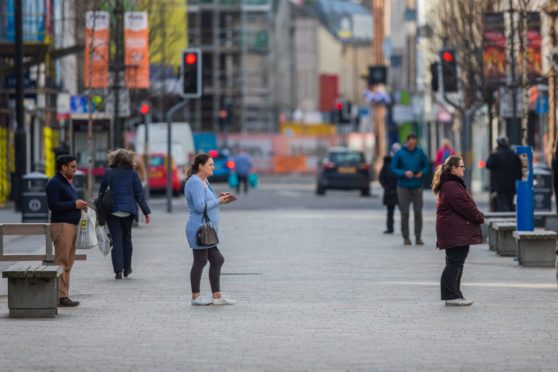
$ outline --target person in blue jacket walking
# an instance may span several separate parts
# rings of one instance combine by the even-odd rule
[[[122,274],[127,278],[132,272],[132,254],[133,248],[131,235],[133,222],[138,213],[137,203],[145,216],[146,225],[150,223],[150,209],[146,202],[143,186],[138,175],[134,169],[134,152],[124,149],[118,149],[109,153],[107,157],[109,166],[101,181],[99,192],[100,197],[109,186],[112,194],[112,212],[107,220],[108,227],[111,234],[113,246],[111,253],[113,267],[116,279],[122,279]]]
[[[193,252],[193,263],[190,274],[192,295],[191,306],[218,305],[234,305],[236,301],[226,297],[220,291],[220,280],[221,268],[224,262],[224,258],[217,246],[211,247],[199,247],[196,242],[196,233],[202,223],[203,215],[206,208],[209,219],[218,233],[219,225],[219,205],[233,202],[235,198],[230,192],[222,192],[217,195],[211,187],[208,181],[214,170],[214,162],[209,154],[197,154],[188,172],[184,193],[188,208],[189,215],[186,227],[186,235],[188,243]],[[209,260],[209,277],[212,294],[212,299],[204,299],[201,295],[200,286],[203,270]]]
[[[422,149],[417,146],[417,136],[414,134],[409,134],[406,140],[406,144],[400,149],[395,154],[391,164],[391,170],[398,178],[397,194],[401,216],[401,230],[405,245],[412,245],[409,235],[409,214],[410,204],[413,203],[415,228],[415,244],[420,246],[424,244],[421,238],[422,226],[423,188],[424,178],[429,171],[430,166],[428,158]]]

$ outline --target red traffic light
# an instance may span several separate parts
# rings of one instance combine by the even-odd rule
[[[146,103],[142,103],[140,107],[140,110],[141,114],[146,115],[149,113],[150,109],[150,105]]]
[[[343,103],[341,101],[337,101],[335,104],[336,109],[340,111],[343,110]]]
[[[191,65],[195,64],[197,61],[197,55],[194,53],[187,53],[184,59],[184,60],[186,64]]]
[[[448,51],[444,51],[443,53],[442,51],[442,60],[445,62],[454,62],[454,57],[453,53]]]

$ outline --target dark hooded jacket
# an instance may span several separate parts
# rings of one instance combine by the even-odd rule
[[[379,181],[384,190],[383,199],[383,205],[394,205],[398,204],[397,188],[397,184],[398,178],[390,169],[392,158],[391,156],[384,156],[384,162],[379,175]]]
[[[499,144],[495,152],[490,155],[486,163],[486,168],[491,171],[491,191],[499,193],[515,193],[515,181],[521,178],[521,162],[517,154],[508,146]]]

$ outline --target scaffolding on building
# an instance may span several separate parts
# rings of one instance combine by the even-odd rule
[[[271,0],[191,0],[188,4],[188,22],[189,46],[201,48],[203,55],[203,95],[201,99],[193,101],[188,110],[189,120],[197,131],[240,131],[244,133],[270,133],[276,130],[271,79],[271,51],[272,9]]]

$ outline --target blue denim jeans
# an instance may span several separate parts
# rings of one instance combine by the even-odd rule
[[[111,235],[113,246],[111,253],[113,268],[115,273],[119,273],[123,271],[131,271],[131,263],[133,247],[131,237],[131,233],[134,216],[132,215],[125,217],[117,217],[113,215],[110,215],[107,221],[108,227]]]

